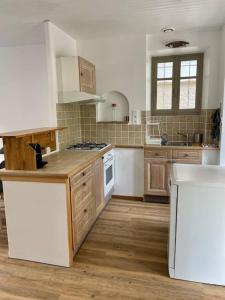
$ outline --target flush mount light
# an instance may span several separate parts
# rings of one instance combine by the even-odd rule
[[[165,33],[170,33],[175,31],[175,28],[173,27],[169,27],[165,28],[162,28],[161,31]]]
[[[171,42],[170,42],[164,45],[167,47],[172,48],[186,47],[184,46],[186,46],[190,43],[189,42],[183,41],[173,41]]]

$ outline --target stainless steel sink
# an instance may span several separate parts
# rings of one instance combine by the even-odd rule
[[[186,143],[188,142],[177,142],[173,141],[175,142],[172,141],[170,142],[169,142],[164,146],[192,146],[192,143],[190,142]]]

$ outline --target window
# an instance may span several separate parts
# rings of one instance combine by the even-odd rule
[[[194,54],[162,57],[152,57],[152,81],[151,102],[152,114],[154,115],[171,114],[169,115],[178,114],[196,114],[200,113],[201,106],[202,86],[203,62],[203,53]]]

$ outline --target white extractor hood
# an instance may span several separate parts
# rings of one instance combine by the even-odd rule
[[[62,92],[58,92],[58,99],[59,103],[67,103],[80,102],[88,104],[89,103],[95,103],[104,102],[105,100],[100,96],[94,95],[89,93],[77,91],[64,91]]]
[[[58,102],[61,103],[82,102],[87,103],[103,102],[104,100],[103,98],[94,94],[96,89],[95,74],[95,66],[90,62],[82,58],[77,56],[71,57],[61,57],[57,58],[57,73],[58,95]],[[81,86],[84,81],[88,88],[88,92],[82,91],[86,88],[82,87]]]

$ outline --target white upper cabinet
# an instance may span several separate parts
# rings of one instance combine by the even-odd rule
[[[57,58],[57,73],[58,93],[58,97],[59,103],[65,103],[81,101],[89,100],[94,99],[99,99],[99,97],[95,95],[96,91],[96,85],[95,66],[90,62],[78,56],[74,56],[72,57],[61,57]]]

